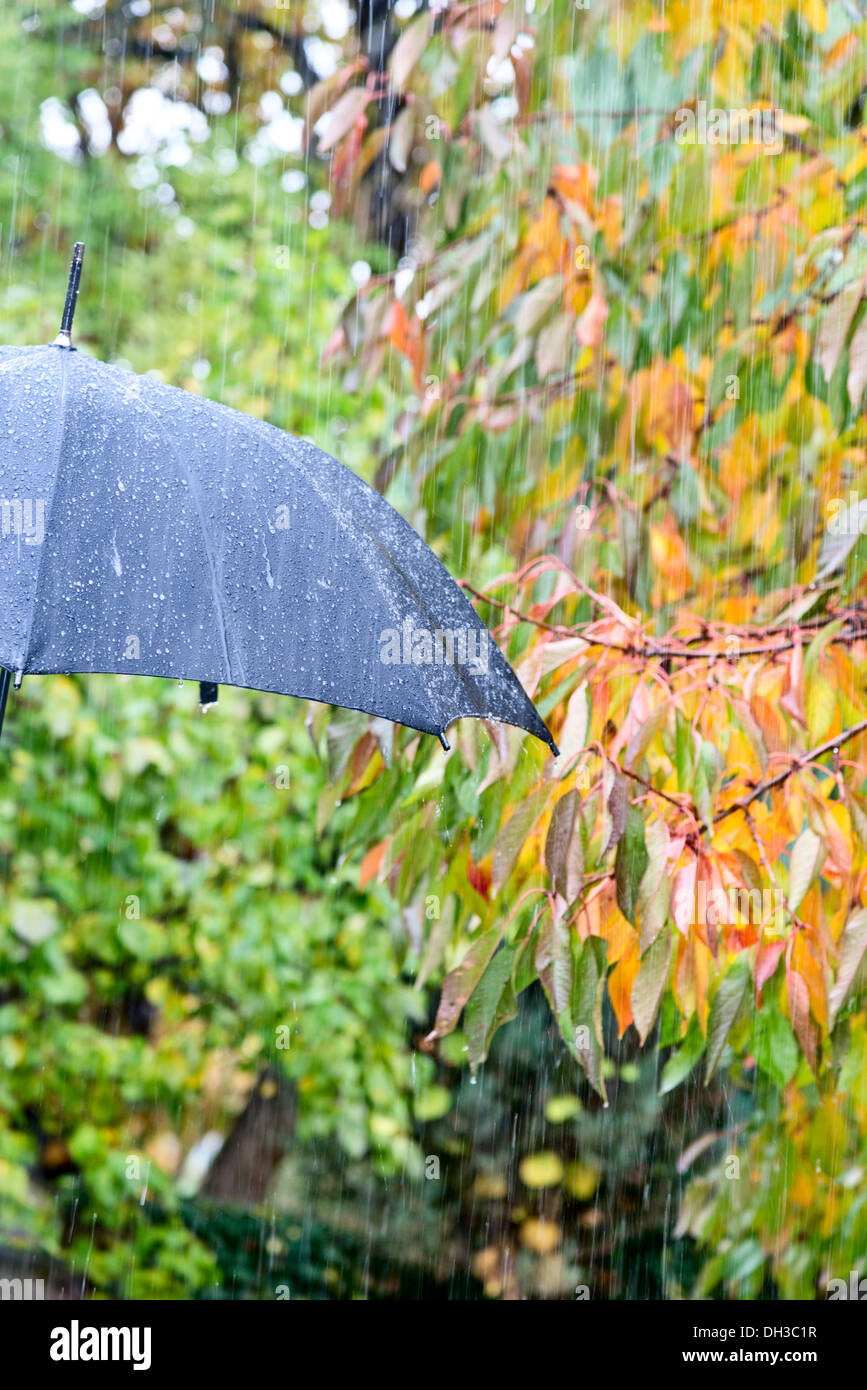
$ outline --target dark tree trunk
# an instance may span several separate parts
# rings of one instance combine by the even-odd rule
[[[254,1206],[264,1202],[273,1176],[284,1154],[287,1142],[294,1132],[295,1110],[294,1089],[281,1073],[269,1067],[260,1078],[245,1109],[239,1117],[208,1173],[199,1195],[226,1203]]]

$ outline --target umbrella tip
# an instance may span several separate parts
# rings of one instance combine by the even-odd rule
[[[79,289],[85,245],[83,242],[75,242],[70,268],[66,298],[60,330],[53,341],[53,345],[71,349],[71,331]]]
[[[553,738],[548,733],[547,742],[553,756],[556,758],[560,756],[560,751]]]
[[[439,731],[438,736],[440,743],[445,751],[449,751],[451,746],[446,737],[444,731]]]

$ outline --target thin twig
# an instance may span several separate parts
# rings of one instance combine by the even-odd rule
[[[724,808],[714,816],[713,823],[717,824],[739,810],[747,813],[750,805],[769,791],[783,784],[793,774],[819,758],[843,745],[867,729],[867,717],[839,734],[827,740],[816,748],[793,759],[789,768],[757,785],[748,797],[739,800]]]

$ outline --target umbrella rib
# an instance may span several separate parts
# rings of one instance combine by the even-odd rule
[[[401,579],[427,621],[432,632],[435,620],[422,597],[393,554],[382,542],[375,531],[371,529],[353,506],[350,499],[346,504],[358,526],[363,529],[389,562],[396,573]],[[475,698],[475,713],[483,714],[481,703],[473,686],[469,683],[460,663],[456,662],[454,666],[455,673],[464,686],[472,702]],[[473,616],[478,618],[472,608]],[[484,717],[489,717],[486,711]]]
[[[364,521],[350,500],[341,494],[340,502],[352,515],[352,519],[377,545],[389,561],[402,580],[429,622],[432,618],[411,582],[390,553],[381,543],[376,535]],[[325,492],[320,485],[320,481],[303,460],[292,459],[291,465],[303,473],[308,482],[317,492],[323,500],[327,500]],[[273,452],[281,463],[286,464],[286,458],[266,437],[262,441]],[[438,725],[442,723],[442,715],[431,707],[431,722]],[[366,486],[351,470],[346,469],[351,479],[361,486]],[[365,556],[359,552],[360,561],[370,570],[370,567]],[[430,703],[430,692],[427,683],[423,681],[425,693]],[[455,666],[462,680],[464,678],[459,666]],[[337,513],[335,518],[338,524],[342,524]]]
[[[434,619],[422,597],[393,555],[361,516],[349,498],[342,495],[341,501],[351,513],[354,522],[365,532],[381,551],[403,582],[433,631]],[[510,723],[486,707],[480,695],[469,681],[460,664],[456,662],[453,668],[463,687],[469,703],[468,709],[448,713],[448,723],[463,716],[490,718],[498,722]],[[313,469],[309,468],[303,460],[293,460],[293,465],[303,472],[308,481],[324,499],[325,493]],[[530,710],[538,717],[537,712],[497,646],[492,642],[494,652],[501,660],[506,672],[515,682]],[[469,601],[461,593],[461,598],[480,627],[487,631]],[[346,470],[354,482],[361,488],[369,487],[350,470]],[[282,457],[270,441],[264,440],[278,457]],[[381,495],[370,489],[377,501],[384,502]],[[430,699],[430,691],[425,682],[425,692]],[[408,528],[414,539],[418,540],[417,534]],[[438,714],[434,717],[440,723],[442,717]],[[366,564],[362,554],[361,559]],[[521,728],[526,726],[514,725]]]
[[[375,533],[365,523],[363,519],[358,518],[359,523],[386,557],[405,584],[433,631],[434,619],[423,599],[396,559]],[[464,686],[471,699],[477,694],[474,687],[469,683],[460,663],[456,662],[454,666],[455,673]],[[476,706],[481,714],[481,702]]]
[[[449,722],[467,715],[473,717],[488,718],[498,722],[511,722],[502,719],[485,706],[480,694],[468,680],[458,661],[453,668],[461,683],[470,702],[471,707],[466,710],[457,710],[449,714]],[[397,561],[388,549],[365,523],[363,519],[358,518],[359,523],[387,558],[396,572],[403,580],[428,622],[432,631],[434,620],[423,600]],[[506,672],[515,682],[533,713],[538,713],[509,665],[502,656],[495,642],[491,639],[495,654],[501,658]],[[469,600],[465,600],[474,617],[480,622]],[[512,727],[524,728],[523,724]],[[355,512],[350,501],[349,507]],[[481,623],[480,627],[487,631]]]
[[[237,679],[229,648],[227,620],[217,580],[215,565],[204,517],[196,479],[187,469],[168,437],[160,427],[157,432],[167,441],[169,451],[182,475],[186,479],[198,519],[209,570],[213,599],[219,622],[221,641],[229,679],[227,683],[246,687],[246,677],[242,666]],[[143,394],[139,398],[147,411],[157,422],[159,427],[161,423],[159,415],[150,407]]]
[[[65,349],[59,349],[60,389],[60,405],[55,444],[55,462],[51,495],[46,504],[45,515],[45,526],[46,534],[50,534],[51,515],[58,485],[62,462],[62,449],[65,432],[68,389],[68,360]],[[39,556],[28,625],[21,662],[20,670],[25,672],[28,664],[32,634],[39,597],[40,583],[46,546],[42,544]]]

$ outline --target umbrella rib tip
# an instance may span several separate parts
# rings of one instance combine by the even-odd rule
[[[71,348],[71,332],[74,314],[79,290],[85,246],[83,242],[76,242],[73,251],[70,267],[66,298],[60,330],[52,344],[66,348]]]
[[[444,750],[449,751],[451,746],[447,739],[443,730],[437,731],[439,740]]]

